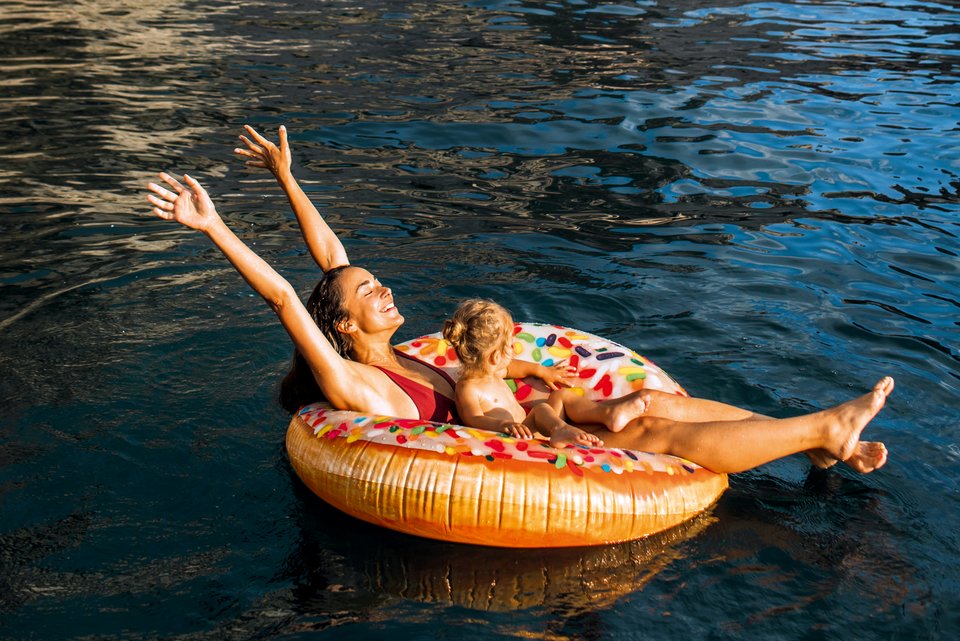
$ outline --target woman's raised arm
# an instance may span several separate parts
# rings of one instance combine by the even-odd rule
[[[149,183],[147,200],[154,206],[153,213],[164,220],[174,220],[188,227],[205,233],[250,285],[273,309],[298,349],[310,365],[324,394],[336,407],[351,408],[366,402],[357,391],[363,387],[356,385],[365,374],[357,368],[362,366],[341,357],[316,325],[292,286],[265,261],[243,243],[221,219],[206,191],[194,178],[184,175],[185,186],[167,174],[161,172],[160,177],[170,190],[156,183]]]
[[[324,272],[339,266],[348,265],[349,261],[345,249],[337,236],[325,221],[292,175],[292,162],[285,125],[279,128],[279,147],[261,135],[249,125],[244,126],[251,138],[241,135],[240,139],[246,145],[246,149],[236,147],[235,153],[249,159],[246,164],[250,166],[267,168],[274,176],[287,196],[298,222],[307,247],[316,262]]]

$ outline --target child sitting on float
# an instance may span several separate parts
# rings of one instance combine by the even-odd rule
[[[545,401],[535,404],[527,414],[506,383],[507,370],[513,359],[512,345],[514,322],[508,311],[497,303],[488,300],[472,299],[462,302],[443,328],[443,336],[454,347],[461,364],[455,391],[456,406],[461,420],[469,427],[507,433],[516,438],[531,439],[536,431],[548,437],[553,447],[564,447],[569,444],[587,446],[602,446],[603,442],[599,437],[568,423],[565,419],[582,424],[602,424],[612,432],[619,432],[632,420],[642,415],[648,406],[649,394],[642,391],[627,395],[615,403],[601,404],[585,398],[572,389],[555,389]],[[551,378],[549,370],[573,370],[560,364],[539,375],[546,380]]]

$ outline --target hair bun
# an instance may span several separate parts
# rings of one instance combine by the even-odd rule
[[[463,322],[458,319],[449,319],[444,322],[442,333],[442,336],[455,347],[461,343],[466,327]]]

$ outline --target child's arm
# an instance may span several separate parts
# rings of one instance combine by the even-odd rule
[[[577,369],[562,361],[550,367],[527,361],[512,359],[507,368],[507,378],[519,379],[531,376],[542,379],[551,390],[557,390],[563,387],[572,387],[570,379],[574,378]]]
[[[493,408],[485,411],[481,399],[484,393],[480,386],[472,385],[470,381],[461,380],[457,383],[455,391],[457,410],[463,424],[469,427],[497,432],[508,433],[517,438],[533,439],[533,432],[529,427],[513,419],[505,408]]]

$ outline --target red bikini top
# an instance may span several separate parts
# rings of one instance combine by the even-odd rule
[[[456,409],[455,401],[441,394],[434,389],[396,373],[379,366],[373,366],[381,370],[399,387],[407,394],[417,407],[420,419],[438,422],[460,422]],[[423,364],[440,375],[455,389],[455,382],[446,372],[441,369],[412,357],[395,349],[397,355]]]

